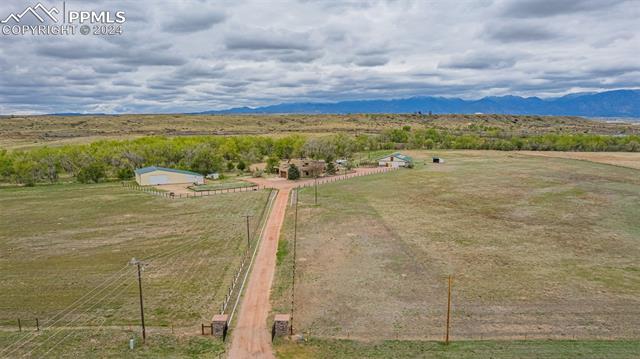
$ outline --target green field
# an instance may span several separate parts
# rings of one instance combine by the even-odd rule
[[[172,200],[122,188],[119,184],[57,185],[32,188],[8,188],[0,190],[0,271],[0,321],[3,331],[16,332],[18,317],[28,332],[20,336],[31,336],[37,317],[42,327],[77,328],[77,333],[62,342],[63,346],[88,328],[121,335],[120,330],[139,326],[138,290],[135,267],[127,263],[133,256],[148,263],[143,273],[146,321],[150,332],[166,333],[172,326],[177,334],[198,334],[201,322],[207,322],[218,310],[227,288],[246,248],[244,215],[250,213],[259,219],[268,197],[268,191],[259,191],[180,200]],[[64,336],[60,334],[41,345],[45,349]],[[50,331],[32,343],[43,342]],[[256,219],[251,226],[255,232],[259,224]]]
[[[297,332],[313,338],[372,340],[441,340],[444,336],[447,296],[447,276],[453,275],[451,335],[456,340],[607,339],[640,338],[640,221],[640,171],[616,166],[564,159],[532,157],[509,152],[473,151],[407,152],[417,159],[417,168],[319,186],[319,206],[313,206],[313,188],[301,190],[300,196],[294,326]],[[277,276],[273,294],[274,313],[290,312],[293,211],[288,212],[281,241]],[[432,154],[440,155],[447,162],[440,165],[429,163]]]

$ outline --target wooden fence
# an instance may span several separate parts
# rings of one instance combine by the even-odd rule
[[[166,198],[174,199],[179,198],[191,198],[202,197],[226,193],[235,193],[256,191],[262,189],[271,189],[271,187],[265,186],[249,186],[229,188],[216,190],[196,191],[189,193],[177,193],[159,190],[157,188],[149,186],[141,186],[135,183],[126,182],[122,182],[122,186],[129,189],[136,190]]]

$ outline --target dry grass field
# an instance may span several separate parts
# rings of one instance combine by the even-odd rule
[[[575,339],[637,339],[640,335],[640,176],[639,170],[584,161],[526,156],[515,153],[471,151],[442,151],[437,153],[410,152],[418,161],[416,168],[325,185],[319,187],[319,206],[313,206],[313,188],[301,190],[298,227],[296,305],[294,324],[295,330],[313,338],[371,340],[439,340],[443,339],[447,297],[447,275],[453,275],[452,336],[453,340]],[[274,312],[290,312],[293,213],[289,210],[279,249],[276,284],[272,293]],[[431,154],[441,155],[447,162],[440,165],[429,163]]]
[[[543,152],[537,151],[522,151],[518,153],[529,155],[547,157],[573,159],[608,164],[625,167],[640,169],[640,153],[610,152],[567,152],[547,151]]]
[[[151,335],[166,335],[156,340],[170,346],[177,345],[169,333],[194,335],[200,332],[200,324],[209,320],[219,307],[246,246],[244,214],[255,214],[253,226],[255,230],[269,193],[261,191],[172,200],[122,188],[119,184],[95,185],[58,185],[29,188],[8,188],[0,190],[0,319],[1,330],[0,349],[34,333],[35,318],[39,318],[41,327],[54,326],[24,348],[42,344],[32,355],[41,356],[58,342],[71,353],[79,338],[91,338],[92,345],[83,347],[86,351],[106,343],[105,338],[126,336],[121,331],[132,327],[137,333],[139,322],[138,292],[135,266],[127,265],[130,258],[136,257],[148,263],[143,274],[146,321]],[[18,317],[27,332],[16,333]],[[57,334],[53,339],[46,340],[53,332]],[[68,332],[71,337],[62,341]],[[126,348],[126,337],[121,344]],[[26,349],[16,353],[27,353]]]
[[[422,358],[453,359],[571,359],[579,358],[592,359],[606,358],[625,359],[637,359],[640,355],[640,341],[588,341],[566,340],[555,341],[543,340],[509,341],[492,341],[488,340],[478,341],[452,342],[448,346],[438,342],[426,341],[400,341],[396,340],[378,341],[332,340],[315,338],[304,342],[296,343],[288,341],[279,342],[276,346],[277,357],[283,359],[330,359],[334,358],[349,359],[382,359],[391,358],[398,359],[403,358],[407,359]]]
[[[378,133],[385,129],[407,126],[425,125],[431,128],[451,130],[457,133],[481,133],[485,131],[502,131],[508,134],[521,135],[552,133],[635,134],[640,133],[640,123],[608,123],[601,121],[593,121],[575,117],[552,117],[497,115],[436,115],[432,116],[404,115],[384,115],[354,114],[350,115],[132,115],[106,116],[8,116],[0,117],[0,148],[27,148],[48,145],[54,146],[75,143],[87,143],[103,139],[114,139],[133,138],[148,135],[183,136],[198,135],[280,135],[296,133],[313,135],[331,133]]]

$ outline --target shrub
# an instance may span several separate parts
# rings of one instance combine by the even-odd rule
[[[288,177],[286,177],[290,180],[296,180],[300,178],[300,173],[298,167],[293,164],[291,164],[288,170]]]
[[[333,161],[329,161],[331,162],[327,162],[326,169],[326,173],[330,175],[334,175],[336,172],[336,167]]]
[[[266,162],[266,166],[265,171],[269,173],[275,173],[275,172],[278,167],[279,163],[279,159],[276,157],[268,157],[268,158]]]
[[[132,169],[130,168],[120,168],[119,170],[118,168],[117,175],[118,179],[123,180],[125,180],[130,179],[134,177],[134,173]]]
[[[80,170],[77,175],[77,180],[82,183],[97,183],[106,177],[105,167],[100,163],[94,162],[89,165],[81,169]]]

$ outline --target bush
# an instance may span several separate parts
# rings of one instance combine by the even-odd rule
[[[279,165],[279,159],[276,157],[268,157],[268,158],[266,162],[266,166],[265,171],[268,173],[275,173]]]
[[[134,171],[130,168],[122,168],[117,171],[117,175],[118,179],[123,180],[125,180],[130,179],[134,177]]]
[[[300,178],[300,173],[298,167],[293,164],[291,164],[288,170],[288,177],[286,177],[290,180],[296,180]]]
[[[76,176],[78,181],[81,183],[97,183],[101,180],[105,178],[106,176],[104,165],[97,162],[95,162],[81,169]]]
[[[336,172],[336,167],[333,161],[329,161],[331,162],[327,162],[326,167],[326,173],[330,175],[334,175]]]

